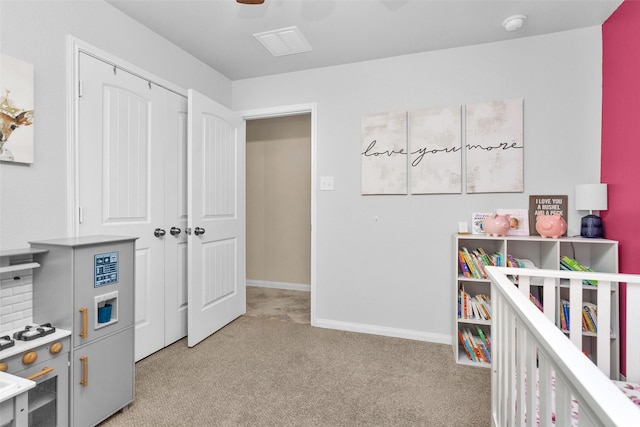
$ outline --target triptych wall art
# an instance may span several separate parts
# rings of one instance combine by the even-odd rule
[[[524,192],[523,157],[524,142],[523,135],[523,99],[506,100],[469,104],[464,107],[464,124],[462,118],[463,108],[459,106],[442,107],[411,111],[363,115],[361,125],[362,195],[387,194],[462,194],[464,181],[467,193]],[[463,160],[465,164],[465,178],[463,178]]]

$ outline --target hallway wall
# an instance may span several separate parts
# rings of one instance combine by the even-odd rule
[[[247,280],[254,281],[310,285],[311,203],[311,115],[305,114],[292,116],[251,120],[247,121]]]

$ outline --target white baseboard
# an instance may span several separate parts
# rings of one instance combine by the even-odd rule
[[[450,336],[446,335],[429,333],[411,330],[383,327],[374,325],[362,324],[321,319],[316,319],[311,326],[354,332],[385,336],[389,337],[402,338],[434,343],[450,345],[452,341]]]
[[[304,291],[311,292],[311,287],[307,284],[300,284],[284,282],[261,281],[259,280],[247,280],[246,283],[247,286],[261,287],[277,289],[292,290]]]
[[[392,328],[373,325],[338,321],[323,319],[315,319],[311,318],[311,326],[339,330],[399,338],[450,345],[452,341],[451,336],[447,335],[429,333],[412,330]],[[261,287],[279,289],[306,291],[310,292],[310,285],[282,282],[278,282],[254,280],[246,280],[247,286]]]

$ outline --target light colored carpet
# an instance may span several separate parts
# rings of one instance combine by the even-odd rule
[[[103,423],[103,427],[124,426],[490,426],[490,370],[455,364],[450,346],[318,328],[276,318],[244,316],[240,317],[190,350],[182,340],[136,363],[136,399],[127,412],[116,414]]]

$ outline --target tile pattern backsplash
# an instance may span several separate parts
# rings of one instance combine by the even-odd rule
[[[17,277],[3,277],[0,281],[0,333],[6,333],[7,331],[21,327],[32,322],[32,295],[33,275],[24,275]]]

